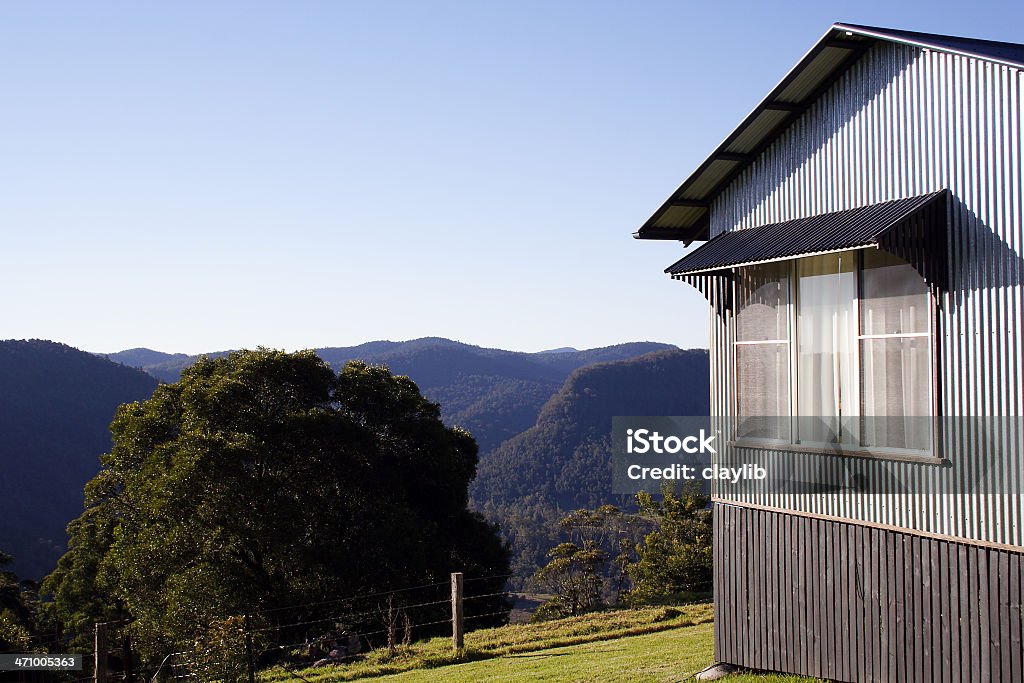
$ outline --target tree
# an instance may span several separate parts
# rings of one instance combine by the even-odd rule
[[[92,621],[132,618],[136,642],[152,654],[193,641],[203,626],[236,615],[257,614],[331,597],[444,580],[452,570],[481,575],[508,574],[508,552],[490,525],[466,509],[468,484],[475,474],[477,448],[471,434],[442,424],[438,406],[422,397],[412,380],[354,361],[337,375],[311,351],[290,353],[262,349],[197,361],[175,384],[160,385],[149,400],[120,407],[112,425],[113,449],[101,458],[102,470],[86,487],[86,509],[70,526],[70,547],[43,587],[54,596],[53,611],[64,623],[79,627]],[[503,581],[475,583],[480,594],[500,592]],[[482,612],[496,610],[494,600],[478,600]]]
[[[536,579],[553,593],[554,597],[537,610],[534,616],[535,620],[579,615],[602,607],[601,593],[602,583],[601,571],[608,559],[607,554],[590,541],[581,546],[571,542],[561,543],[549,552],[550,562],[536,573]]]
[[[33,618],[26,589],[13,572],[3,569],[12,563],[12,558],[0,550],[0,651],[15,649],[26,651],[30,648],[30,640],[33,633]]]
[[[651,494],[644,492],[636,494],[640,514],[656,521],[657,527],[646,536],[643,543],[637,547],[638,560],[627,568],[633,586],[626,599],[633,604],[674,601],[710,591],[712,586],[712,528],[711,515],[707,508],[710,499],[696,485],[684,487],[678,494],[670,483],[662,488],[662,500],[657,502]]]
[[[595,610],[620,599],[626,586],[626,571],[633,557],[634,536],[639,532],[639,520],[633,515],[627,515],[613,505],[605,505],[593,510],[580,509],[569,514],[559,522],[559,528],[566,539],[548,552],[549,562],[535,574],[533,583],[555,596],[535,613],[536,620],[576,615]]]

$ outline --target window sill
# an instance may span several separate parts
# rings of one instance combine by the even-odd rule
[[[948,463],[947,459],[927,453],[890,449],[869,449],[853,447],[844,447],[837,444],[825,445],[817,445],[786,443],[766,440],[743,439],[727,442],[729,446],[738,448],[768,450],[795,453],[800,453],[832,455],[867,459],[917,463],[921,464],[944,465]]]

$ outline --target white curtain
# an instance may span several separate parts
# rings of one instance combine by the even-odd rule
[[[856,283],[856,255],[853,251],[802,259],[799,263],[798,298],[798,437],[801,442],[822,443],[859,443],[857,432],[859,406],[856,383],[856,349],[857,329],[855,315]]]
[[[931,442],[931,377],[930,370],[931,342],[928,334],[930,313],[927,287],[920,275],[908,264],[885,251],[869,250],[864,255],[863,287],[861,310],[861,359],[863,444],[867,446],[928,450]]]

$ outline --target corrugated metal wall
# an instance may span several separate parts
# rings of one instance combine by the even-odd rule
[[[951,191],[949,247],[950,287],[941,297],[938,323],[940,395],[943,414],[959,416],[1024,416],[1024,384],[1021,322],[1024,311],[1021,247],[1024,242],[1022,176],[1022,71],[989,62],[888,43],[878,43],[714,200],[711,217],[711,234],[834,211],[947,188]],[[863,459],[857,465],[870,477],[893,477],[912,484],[913,493],[861,495],[851,493],[795,494],[777,490],[738,494],[716,493],[724,499],[996,543],[1024,546],[1024,501],[1018,492],[1024,491],[1024,441],[1020,430],[983,438],[968,428],[946,436],[944,451],[953,467]],[[732,322],[712,305],[711,345],[713,413],[731,415],[735,388],[732,347]],[[810,454],[789,461],[791,467],[815,469],[832,456]],[[1007,494],[970,495],[969,479],[983,475],[992,478],[988,490]],[[772,452],[744,450],[729,455],[739,461],[772,460]]]

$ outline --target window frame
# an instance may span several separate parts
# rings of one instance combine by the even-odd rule
[[[788,286],[787,339],[773,340],[738,341],[739,287],[733,286],[730,294],[732,315],[731,360],[733,367],[732,397],[730,403],[733,413],[733,435],[740,420],[738,346],[783,343],[788,344],[788,381],[789,396],[788,415],[788,440],[750,437],[734,438],[727,443],[735,447],[798,453],[829,454],[875,459],[935,464],[945,464],[939,422],[940,410],[939,369],[941,361],[938,335],[940,308],[934,289],[927,286],[928,332],[885,334],[865,334],[861,311],[863,298],[864,254],[867,249],[879,247],[866,247],[802,255],[786,261]],[[853,373],[858,407],[857,419],[861,420],[863,381],[861,374],[862,348],[864,339],[885,339],[928,338],[929,362],[928,403],[931,409],[930,447],[926,450],[868,446],[850,444],[798,442],[800,376],[798,339],[799,275],[798,265],[801,259],[841,252],[852,252],[856,254],[853,312],[856,329]],[[755,267],[764,263],[744,266]]]

